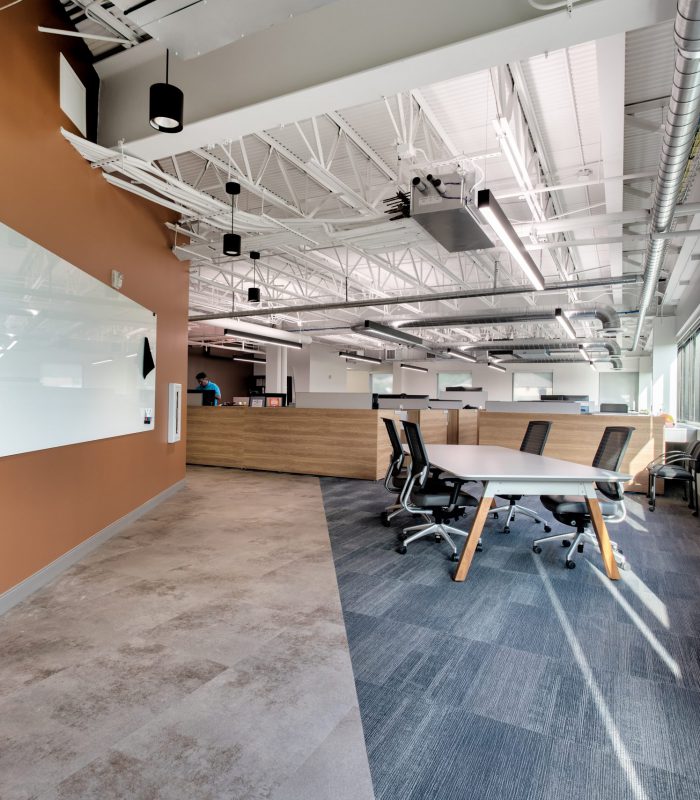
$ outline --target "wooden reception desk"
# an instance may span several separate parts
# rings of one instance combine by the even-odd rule
[[[187,427],[187,462],[192,464],[376,480],[384,476],[389,462],[390,448],[382,416],[390,416],[386,411],[366,410],[226,407],[193,407],[188,407]]]
[[[544,407],[541,413],[519,413],[479,412],[478,433],[478,444],[497,445],[518,449],[530,420],[549,420],[552,424],[544,455],[590,465],[606,426],[630,426],[635,428],[620,470],[634,475],[631,482],[627,484],[627,491],[647,491],[647,473],[645,467],[653,458],[663,452],[664,418],[643,415],[607,414],[578,415],[566,414],[547,414]]]

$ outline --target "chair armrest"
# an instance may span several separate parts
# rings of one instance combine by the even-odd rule
[[[646,468],[649,469],[656,465],[663,466],[692,461],[694,460],[690,454],[686,453],[673,453],[671,454],[662,454],[649,463]]]

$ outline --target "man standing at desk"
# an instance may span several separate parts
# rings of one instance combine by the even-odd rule
[[[196,375],[196,379],[199,385],[196,387],[195,391],[214,391],[214,401],[213,405],[217,406],[221,398],[221,392],[217,384],[210,380],[204,372],[201,372]]]

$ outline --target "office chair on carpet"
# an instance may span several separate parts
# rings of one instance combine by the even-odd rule
[[[520,446],[520,451],[538,455],[542,455],[551,427],[552,423],[548,421],[530,421]],[[508,500],[508,505],[493,508],[491,512],[494,518],[498,518],[499,513],[507,512],[506,522],[502,532],[507,535],[510,531],[510,524],[517,512],[531,518],[536,522],[544,525],[544,532],[548,533],[552,529],[532,510],[516,503],[523,495],[497,495],[502,499]]]
[[[583,553],[585,543],[598,547],[597,538],[591,528],[591,516],[584,498],[573,496],[547,495],[540,498],[542,503],[553,515],[557,521],[577,529],[574,537],[567,533],[537,539],[533,543],[533,552],[542,553],[541,544],[552,541],[560,541],[563,547],[568,547],[565,564],[567,568],[573,569],[576,565],[573,559],[574,552]],[[617,471],[622,461],[634,428],[610,426],[605,429],[591,466],[613,471]],[[619,483],[597,482],[596,488],[602,515],[605,522],[615,523],[623,521],[626,516],[623,488]],[[610,541],[617,566],[627,568],[626,560],[615,542]]]
[[[467,532],[449,525],[447,522],[461,518],[468,507],[476,507],[479,501],[472,495],[462,491],[462,486],[469,481],[450,476],[438,476],[431,470],[426,448],[418,425],[404,420],[403,426],[411,458],[409,475],[404,491],[401,495],[401,502],[404,509],[411,514],[424,516],[429,515],[431,522],[405,528],[401,537],[402,541],[397,550],[401,554],[407,553],[407,544],[431,535],[438,541],[444,539],[449,545],[452,551],[451,557],[454,561],[458,560],[457,549],[452,536],[467,536]]]
[[[685,452],[672,452],[660,455],[647,465],[649,479],[647,495],[649,499],[649,510],[654,513],[656,506],[656,482],[657,478],[679,480],[684,483],[685,498],[693,512],[693,516],[698,516],[698,498],[697,479],[700,472],[700,441],[687,445]]]

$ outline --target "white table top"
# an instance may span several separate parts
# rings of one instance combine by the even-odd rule
[[[482,480],[515,480],[519,482],[556,481],[613,482],[627,482],[632,476],[602,469],[497,446],[481,445],[426,445],[431,465],[458,477]]]

